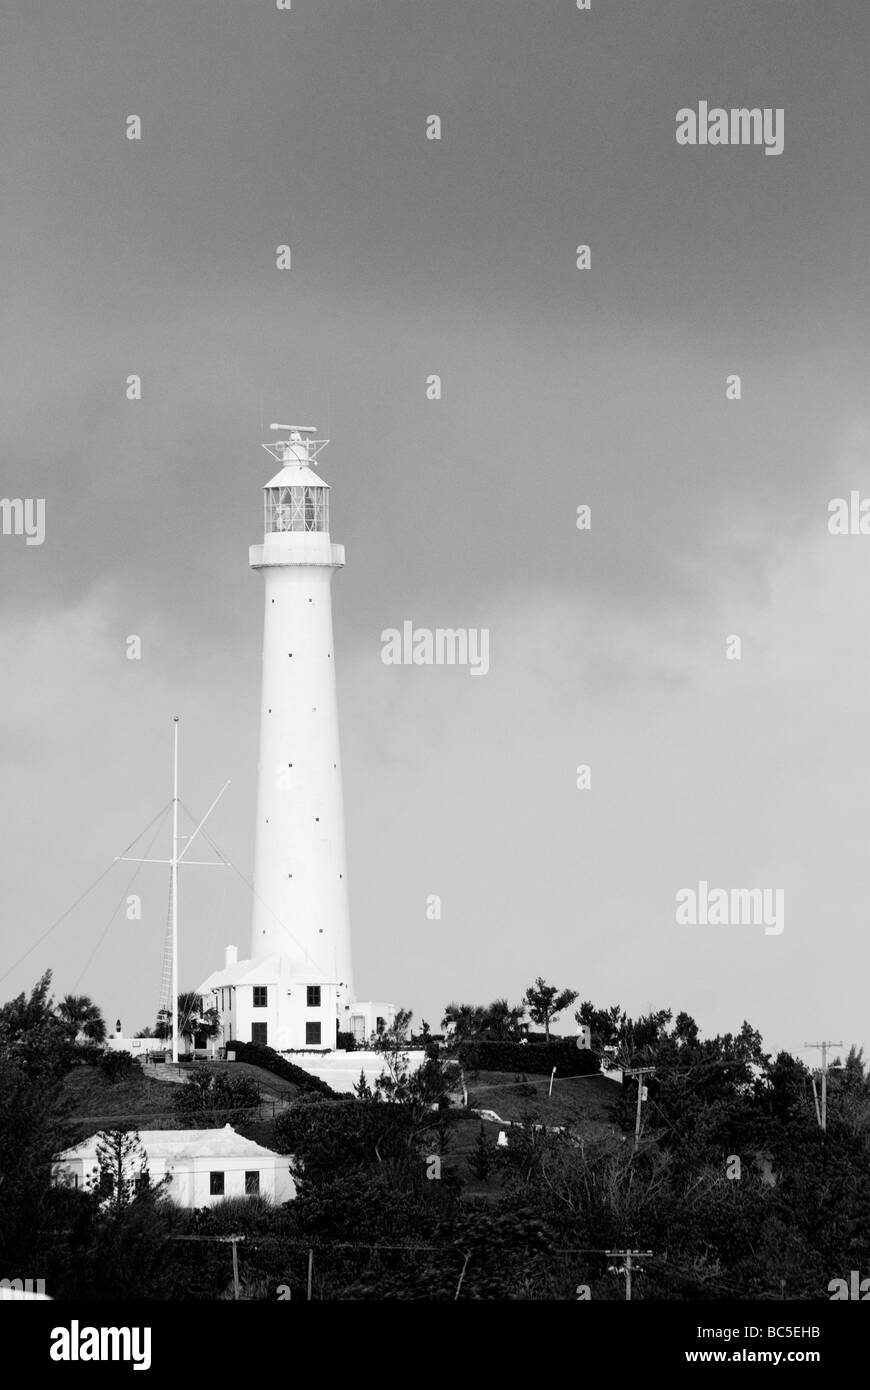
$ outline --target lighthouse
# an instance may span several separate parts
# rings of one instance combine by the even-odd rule
[[[282,436],[262,446],[281,468],[263,487],[263,537],[249,549],[249,567],[262,576],[264,613],[254,845],[253,898],[249,956],[239,961],[237,946],[226,946],[225,963],[198,987],[205,1007],[217,1007],[223,1040],[250,1041],[281,1050],[331,1050],[350,1035],[359,1046],[394,1019],[395,1009],[390,1004],[357,1002],[354,997],[335,655],[331,606],[333,577],[345,564],[344,547],[332,541],[330,533],[330,487],[315,469],[328,440],[317,437],[316,427],[272,425]]]
[[[344,548],[330,540],[329,485],[312,470],[326,441],[315,439],[312,427],[291,428],[288,438],[264,446],[283,466],[264,488],[264,540],[250,549],[250,564],[264,579],[264,617],[254,875],[255,894],[250,954],[253,959],[276,955],[292,960],[294,971],[332,982],[344,1004],[353,996],[343,798],[331,601],[332,576],[345,564]]]

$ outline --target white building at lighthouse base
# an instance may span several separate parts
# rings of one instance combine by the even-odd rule
[[[198,989],[205,1010],[215,1006],[220,1022],[220,1034],[214,1043],[219,1047],[233,1041],[257,1043],[280,1051],[328,1051],[346,1041],[338,1035],[350,1035],[359,1049],[394,1022],[396,1011],[394,1004],[373,1001],[342,1003],[343,993],[335,983],[325,983],[312,973],[310,978],[300,975],[289,957],[274,955],[238,961],[236,947],[227,947],[225,966],[207,977]]]

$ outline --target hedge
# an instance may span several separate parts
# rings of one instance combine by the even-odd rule
[[[557,1075],[567,1076],[590,1075],[599,1072],[599,1060],[593,1052],[578,1049],[573,1041],[553,1041],[548,1044],[524,1044],[510,1042],[469,1040],[460,1044],[457,1055],[460,1064],[470,1070],[478,1070],[533,1074],[549,1074],[555,1066]]]
[[[332,1099],[337,1098],[337,1093],[322,1079],[289,1062],[271,1047],[249,1042],[228,1041],[226,1045],[227,1053],[234,1052],[237,1060],[258,1066],[298,1086],[300,1091]]]

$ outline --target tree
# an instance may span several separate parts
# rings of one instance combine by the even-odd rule
[[[453,1039],[457,1042],[478,1036],[483,1025],[484,1009],[480,1006],[452,1001],[446,1006],[441,1023],[441,1028],[446,1030],[453,1025]]]
[[[481,1181],[485,1181],[495,1165],[497,1157],[495,1147],[487,1140],[482,1120],[473,1152],[468,1160],[468,1165],[474,1175]]]
[[[57,1016],[68,1031],[70,1039],[73,1043],[81,1033],[91,1042],[104,1043],[107,1033],[106,1024],[99,1008],[89,996],[82,995],[66,994],[57,1006]]]
[[[116,1217],[135,1199],[137,1194],[151,1186],[145,1151],[137,1132],[110,1130],[98,1133],[96,1149],[97,1167],[87,1183],[99,1201],[100,1208]]]
[[[575,1011],[574,1017],[577,1023],[590,1028],[592,1050],[599,1054],[606,1049],[615,1047],[619,1037],[620,1022],[625,1018],[624,1012],[619,1004],[612,1006],[608,1009],[595,1009],[591,1001],[582,1001],[579,1009]]]
[[[487,1006],[451,1003],[446,1006],[441,1026],[446,1029],[449,1025],[453,1025],[453,1040],[457,1043],[471,1039],[482,1038],[498,1041],[518,1040],[521,1032],[521,1022],[524,1009],[523,1004],[511,1006],[505,998],[498,998]]]
[[[51,1249],[54,1234],[50,1231],[54,1194],[51,1184],[51,1166],[54,1156],[68,1143],[62,1124],[67,1108],[62,1098],[62,1079],[69,1065],[71,1049],[66,1031],[55,1014],[49,994],[51,974],[46,972],[27,997],[23,993],[0,1008],[0,1260],[8,1270],[31,1268]]]
[[[408,1065],[408,1058],[407,1054],[410,1043],[413,1012],[400,1007],[397,1011],[393,1022],[379,1033],[372,1036],[370,1043],[371,1050],[381,1055],[391,1077],[396,1083],[400,1076],[407,1073]]]
[[[517,1041],[521,1034],[521,1023],[524,1011],[523,1004],[511,1006],[505,998],[497,998],[483,1012],[481,1033],[483,1037],[496,1041]]]
[[[180,1038],[187,1038],[193,1043],[199,1038],[210,1039],[220,1033],[220,1021],[218,1010],[214,1007],[204,1010],[201,996],[192,991],[184,991],[179,993],[177,1000],[178,1028]],[[172,1020],[170,1011],[161,1009],[152,1035],[159,1039],[170,1039],[172,1035]]]
[[[546,984],[543,977],[537,977],[534,985],[528,988],[524,996],[524,1002],[534,1023],[544,1026],[546,1039],[550,1038],[550,1025],[560,1013],[578,998],[577,991],[566,989],[559,991],[556,986]]]

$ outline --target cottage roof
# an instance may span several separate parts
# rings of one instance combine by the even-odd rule
[[[216,1158],[239,1157],[249,1158],[282,1157],[273,1151],[240,1134],[228,1124],[222,1128],[178,1130],[140,1130],[136,1132],[148,1158],[178,1159],[200,1157]],[[58,1157],[58,1161],[96,1158],[98,1134],[94,1133],[78,1145],[63,1151]]]

